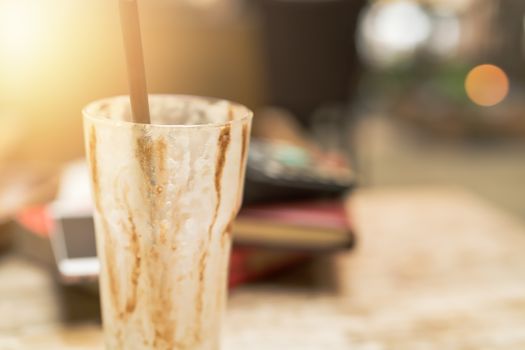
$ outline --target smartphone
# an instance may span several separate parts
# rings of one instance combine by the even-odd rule
[[[55,203],[50,210],[51,215],[53,219],[53,228],[51,234],[51,241],[61,281],[67,284],[75,284],[83,282],[89,282],[97,280],[100,268],[96,250],[94,223],[91,210],[72,210],[66,206]]]

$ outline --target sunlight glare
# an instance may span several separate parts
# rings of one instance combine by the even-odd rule
[[[0,49],[5,55],[16,57],[30,55],[31,51],[39,44],[38,37],[40,33],[39,12],[40,8],[37,1],[19,0],[0,0]]]

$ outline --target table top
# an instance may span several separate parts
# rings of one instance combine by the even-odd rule
[[[356,226],[359,241],[355,250],[319,258],[312,269],[315,282],[310,286],[275,283],[261,284],[238,288],[231,293],[224,330],[224,350],[247,349],[335,349],[379,350],[454,349],[525,349],[525,224],[478,198],[458,188],[420,188],[363,189],[356,192],[348,201],[348,209]],[[63,293],[58,292],[49,272],[16,257],[4,256],[0,262],[0,349],[10,350],[27,349],[103,349],[100,325],[89,317],[77,318],[77,322],[63,322],[64,314]],[[96,297],[84,291],[73,291],[73,304],[85,309],[79,313],[97,318]]]

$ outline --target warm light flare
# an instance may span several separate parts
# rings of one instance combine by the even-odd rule
[[[0,50],[4,55],[17,57],[27,55],[32,51],[39,42],[38,38],[42,27],[39,14],[41,7],[37,1],[19,0],[0,0]]]
[[[509,81],[505,72],[500,68],[494,65],[488,64],[485,64],[474,67],[468,74],[465,83],[465,88],[468,96],[474,103],[483,106],[493,106],[503,101],[508,94],[509,90]]]

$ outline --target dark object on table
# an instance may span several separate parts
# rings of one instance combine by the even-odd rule
[[[251,143],[247,165],[244,203],[249,204],[264,201],[272,201],[326,197],[332,197],[341,195],[352,188],[355,183],[355,177],[344,156],[336,153],[329,154],[317,152],[303,147],[279,140],[271,140],[253,139]]]

